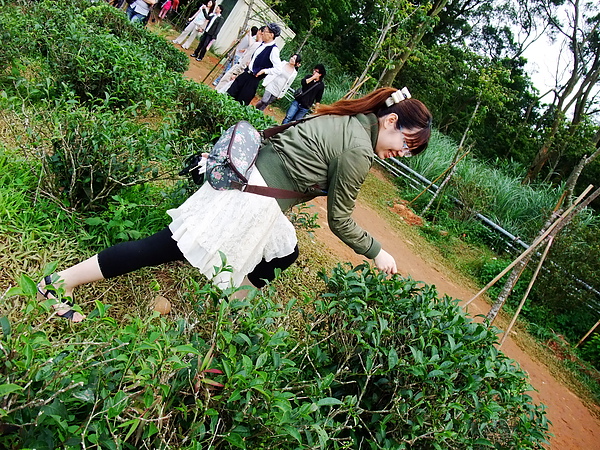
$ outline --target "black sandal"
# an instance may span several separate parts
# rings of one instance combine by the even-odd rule
[[[38,283],[37,287],[38,293],[48,300],[52,298],[58,301],[60,301],[57,291],[51,288],[44,290]],[[76,311],[72,309],[68,309],[65,313],[61,314],[58,313],[58,309],[56,312],[57,316],[73,321],[73,318]],[[50,274],[43,278],[44,283],[44,287],[52,285],[52,278]],[[61,302],[71,307],[75,304],[71,301],[66,300]],[[54,297],[50,297],[51,294]]]

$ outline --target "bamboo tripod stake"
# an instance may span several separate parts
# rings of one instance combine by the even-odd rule
[[[504,342],[509,334],[517,319],[522,309],[535,282],[545,260],[547,256],[549,250],[552,245],[554,237],[552,235],[548,237],[548,242],[541,257],[535,272],[532,277],[525,293],[510,323],[504,333],[499,343],[498,348],[501,348]]]
[[[594,326],[585,334],[575,346],[576,349],[592,332],[600,325],[600,320],[598,320]]]
[[[530,245],[527,249],[499,274],[483,288],[473,297],[463,305],[465,308],[497,282],[517,264],[536,248],[571,212],[583,199],[594,186],[589,185],[584,191],[564,213],[555,221],[549,226],[547,230]]]
[[[226,55],[228,55],[224,65],[225,67],[230,56],[230,53],[233,52],[241,40],[241,38],[239,38],[239,39],[235,41],[233,45],[229,48],[225,54]],[[223,59],[222,57],[211,69],[201,82],[203,83],[207,82],[206,81],[217,67],[221,64],[220,63]]]

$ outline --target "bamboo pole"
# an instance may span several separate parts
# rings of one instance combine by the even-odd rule
[[[505,331],[499,344],[498,348],[501,348],[504,342],[508,336],[517,319],[534,284],[538,276],[544,262],[547,256],[549,250],[552,245],[554,237],[552,235],[548,237],[548,242],[541,257],[537,267],[535,271],[524,295],[510,323]]]
[[[594,326],[585,334],[575,346],[576,349],[593,331],[600,325],[600,320],[598,320]]]
[[[237,39],[234,43],[227,51],[225,54],[227,57],[227,59],[225,59],[225,66],[227,61],[227,60],[235,49],[241,40],[242,39]],[[220,64],[220,63],[223,59],[222,57],[211,69],[207,74],[202,81],[202,83],[205,83],[206,81],[214,71]]]
[[[358,78],[356,78],[350,89],[342,98],[343,99],[352,99],[358,92],[358,91],[363,85],[365,83],[373,77],[367,76],[369,77],[364,78],[362,81],[358,82]]]
[[[518,263],[521,266],[518,277],[514,278],[514,269],[509,280],[505,285],[503,294],[501,294],[493,305],[487,316],[490,325],[492,324],[506,299],[510,293],[508,289],[512,290],[521,274],[527,265],[532,255],[530,255]],[[590,205],[600,194],[600,188],[594,191],[590,194],[583,201],[578,204],[569,212],[565,212],[566,216],[559,221],[549,235],[552,236],[557,236],[561,231],[565,227],[570,223],[574,216]],[[543,231],[546,228],[542,228]]]
[[[464,153],[435,179],[425,188],[411,201],[410,200],[409,205],[411,205],[422,195],[427,191],[441,178],[457,164],[465,157],[470,153],[470,149]]]
[[[468,301],[463,305],[465,308],[477,298],[486,291],[498,281],[516,265],[530,253],[553,231],[556,226],[562,222],[583,199],[593,187],[593,185],[589,185],[584,191],[562,215],[550,225],[546,231],[540,236],[518,257],[498,275]]]

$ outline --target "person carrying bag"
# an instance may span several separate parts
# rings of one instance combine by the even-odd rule
[[[275,198],[250,192],[246,189],[216,189],[209,183],[205,183],[180,206],[166,212],[172,218],[169,226],[149,237],[136,241],[119,243],[75,265],[48,276],[37,285],[41,297],[57,300],[54,306],[57,314],[77,323],[86,317],[70,308],[74,289],[83,284],[128,273],[137,269],[173,261],[188,261],[220,288],[236,287],[244,283],[260,288],[273,279],[278,270],[284,270],[295,261],[299,253],[294,227],[283,213],[293,206],[319,195],[327,195],[327,219],[331,231],[356,252],[372,260],[378,269],[390,275],[398,271],[394,257],[386,252],[378,241],[351,218],[359,191],[377,156],[381,158],[414,156],[426,149],[431,133],[431,115],[428,109],[404,90],[381,88],[359,99],[341,100],[331,105],[318,107],[316,116],[290,126],[263,131],[263,135],[254,137],[259,143],[258,156],[246,184],[296,192],[302,195],[297,198]]]
[[[314,68],[312,74],[305,77],[301,80],[301,87],[294,92],[294,100],[290,106],[282,123],[284,124],[302,119],[307,114],[314,103],[319,104],[322,98],[325,87],[323,80],[326,74],[325,67],[321,64],[317,64]]]

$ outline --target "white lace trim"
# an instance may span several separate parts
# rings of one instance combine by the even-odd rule
[[[178,245],[187,260],[220,287],[239,286],[247,274],[264,258],[268,261],[291,254],[297,244],[296,234],[293,226],[281,211],[275,199],[258,195],[241,192],[236,190],[218,191],[206,183],[178,208],[167,211],[173,220],[169,226]],[[249,184],[267,185],[257,169],[250,176]],[[232,268],[232,272],[222,272],[215,276],[215,270],[222,266],[220,251],[226,256],[226,264]]]

